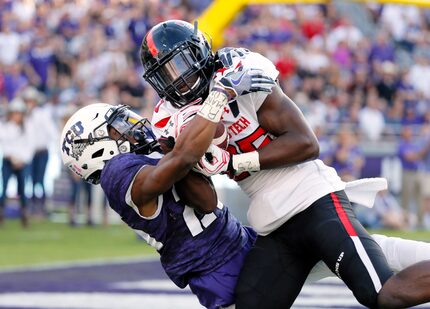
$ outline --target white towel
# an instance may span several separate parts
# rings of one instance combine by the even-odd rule
[[[377,177],[375,178],[368,178],[360,179],[352,181],[346,183],[345,191],[348,197],[351,202],[355,203],[371,208],[373,207],[376,195],[379,191],[386,190],[388,187],[387,180],[384,178]]]

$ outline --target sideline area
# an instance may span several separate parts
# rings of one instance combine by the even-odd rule
[[[102,260],[108,260],[121,258],[157,256],[155,250],[142,241],[129,228],[122,224],[115,224],[104,227],[100,226],[89,227],[83,226],[72,228],[66,224],[54,223],[47,221],[33,221],[28,229],[22,229],[17,220],[8,220],[0,230],[0,251],[4,253],[0,255],[0,270],[7,268],[34,265],[48,265],[52,263],[77,261]]]

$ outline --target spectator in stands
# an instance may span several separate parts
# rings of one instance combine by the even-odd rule
[[[316,74],[327,69],[330,64],[330,59],[325,51],[319,46],[311,43],[307,45],[306,44],[303,50],[299,52],[297,56],[300,67],[309,73]]]
[[[405,125],[412,125],[418,127],[422,125],[423,124],[425,120],[424,115],[420,114],[419,109],[418,111],[419,105],[417,100],[409,100],[403,97],[404,115],[403,113],[402,124]]]
[[[327,39],[327,47],[330,52],[334,51],[338,47],[339,42],[343,41],[348,42],[348,46],[353,50],[358,46],[359,42],[363,37],[363,35],[360,29],[354,25],[348,17],[344,16],[339,21],[337,26],[328,34]]]
[[[418,91],[422,93],[426,98],[430,98],[430,89],[429,85],[430,77],[430,60],[426,56],[421,53],[414,54],[415,62],[410,69],[409,74],[409,79],[413,87]]]
[[[360,222],[367,228],[376,229],[386,228],[391,229],[403,229],[407,227],[403,211],[397,200],[389,190],[379,191],[375,199],[374,205],[371,209],[360,205],[356,205],[354,209]]]
[[[46,216],[46,205],[45,174],[49,156],[49,146],[56,142],[59,129],[53,116],[52,112],[47,105],[43,96],[35,87],[29,87],[24,89],[21,96],[26,105],[27,115],[27,120],[28,122],[34,130],[30,133],[32,137],[34,149],[34,154],[30,168],[30,174],[32,181],[32,195],[31,197],[34,211],[42,216]]]
[[[313,130],[318,140],[320,149],[319,155],[319,159],[320,159],[327,165],[332,166],[333,164],[333,158],[336,146],[334,142],[329,138],[325,131],[325,125],[318,125],[313,128]]]
[[[374,91],[368,94],[365,107],[360,110],[359,115],[359,127],[362,133],[364,138],[371,141],[376,141],[380,140],[385,128],[385,120],[384,115],[381,110],[383,110],[383,103]]]
[[[25,117],[26,109],[25,103],[19,98],[16,98],[9,104],[6,122],[0,122],[0,148],[3,152],[2,173],[2,190],[0,198],[0,225],[3,221],[4,211],[6,204],[8,183],[11,176],[15,175],[17,182],[17,192],[19,196],[20,206],[20,213],[21,222],[24,227],[28,226],[27,198],[25,192],[25,182],[27,171],[34,153],[32,133],[34,129],[29,122],[27,122]]]
[[[23,64],[18,62],[5,67],[3,79],[3,91],[5,99],[10,101],[24,88],[29,84],[28,78],[25,74],[23,68]]]
[[[348,69],[351,67],[352,63],[352,53],[348,46],[347,41],[341,40],[335,49],[332,54],[332,57],[335,63],[337,63],[340,67],[344,69]]]
[[[142,107],[141,105],[141,101],[145,96],[145,89],[140,78],[135,73],[133,69],[129,68],[124,71],[125,77],[124,82],[120,83],[119,87],[120,93],[120,103],[130,106],[138,113]]]
[[[406,220],[410,227],[416,227],[410,214],[412,213],[411,204],[413,202],[416,209],[421,209],[422,197],[422,190],[421,186],[419,168],[421,161],[419,154],[420,146],[414,138],[414,133],[413,126],[409,125],[402,126],[401,135],[401,139],[398,146],[397,152],[402,164],[402,182],[401,201],[401,205],[405,214]]]
[[[134,44],[134,50],[133,55],[137,62],[139,52],[139,48],[144,37],[147,32],[151,27],[151,23],[150,18],[148,7],[151,4],[143,2],[136,2],[134,10],[131,11],[131,18],[128,25],[128,31],[131,39]]]
[[[77,226],[77,221],[76,216],[79,211],[80,206],[83,199],[84,201],[84,211],[86,223],[87,226],[93,226],[92,213],[91,214],[93,197],[92,190],[92,185],[76,175],[69,172],[68,170],[68,174],[70,181],[71,187],[71,191],[68,211],[69,215],[69,226],[73,227]],[[81,197],[82,193],[84,193],[85,197]]]
[[[381,63],[386,62],[394,62],[395,58],[395,53],[394,46],[390,43],[389,36],[386,32],[381,31],[377,34],[376,41],[372,45],[369,55],[369,61],[372,65],[376,66]]]
[[[402,99],[399,94],[394,97],[392,105],[388,107],[388,109],[385,120],[386,120],[386,131],[387,135],[390,135],[396,137],[400,135],[401,128],[404,111],[404,103]]]
[[[0,38],[0,65],[11,65],[17,62],[20,50],[21,44],[21,39],[19,34],[12,29],[10,24],[6,21],[1,25]]]
[[[280,78],[283,80],[287,79],[294,75],[296,72],[297,66],[296,61],[293,55],[292,46],[291,44],[285,43],[281,48],[281,50],[278,59],[275,64],[277,69],[278,69]]]
[[[420,209],[418,217],[418,226],[425,229],[429,226],[426,226],[426,218],[429,213],[430,215],[430,123],[426,123],[421,130],[421,147],[420,151],[417,155],[422,157],[422,163],[420,167],[421,175],[420,184],[422,191],[423,198],[421,202]]]
[[[405,38],[407,34],[408,29],[408,25],[414,23],[420,19],[418,7],[412,5],[388,4],[383,6],[381,14],[380,21],[381,26],[389,31],[393,38],[397,42],[402,42]]]
[[[360,178],[362,168],[364,164],[364,157],[361,150],[359,144],[358,146],[357,134],[353,131],[349,125],[344,125],[339,128],[337,135],[337,144],[335,147],[335,152],[334,152],[332,165],[336,170],[343,181],[349,181]]]
[[[381,76],[379,80],[376,85],[379,97],[385,100],[389,107],[393,106],[393,100],[394,96],[399,86],[399,82],[397,78],[397,66],[393,63],[388,61],[384,61],[380,67],[381,72]]]
[[[47,91],[53,86],[55,78],[54,53],[52,40],[49,36],[46,29],[42,25],[40,31],[44,31],[37,38],[30,47],[27,55],[28,59],[28,64],[26,67],[26,71],[33,85],[37,86],[40,91]]]
[[[305,16],[301,19],[299,15],[299,21],[301,24],[301,30],[304,37],[310,40],[316,36],[323,36],[324,34],[325,27],[324,18],[323,12],[321,10],[317,10],[313,15],[309,16]]]

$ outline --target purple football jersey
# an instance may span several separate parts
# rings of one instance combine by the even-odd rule
[[[183,288],[187,285],[191,277],[207,274],[221,266],[237,255],[247,243],[250,237],[256,237],[240,224],[220,202],[213,213],[203,215],[183,203],[173,188],[158,197],[158,208],[155,215],[150,218],[144,218],[132,207],[126,203],[126,195],[132,181],[138,171],[145,165],[156,165],[159,159],[155,159],[150,156],[128,153],[116,156],[107,163],[101,175],[101,185],[108,198],[110,205],[133,230],[143,233],[148,243],[156,248],[160,255],[161,263],[167,274],[176,285]]]

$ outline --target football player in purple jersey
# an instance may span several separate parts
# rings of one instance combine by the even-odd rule
[[[197,296],[201,304],[208,308],[217,308],[232,304],[235,284],[244,258],[254,242],[256,235],[254,231],[241,225],[218,200],[209,180],[199,174],[189,173],[208,148],[214,136],[216,126],[220,120],[226,103],[239,94],[230,87],[233,78],[250,79],[248,91],[270,91],[274,82],[254,71],[245,74],[233,75],[219,82],[202,105],[196,116],[184,130],[169,153],[162,155],[160,146],[155,139],[148,121],[134,113],[126,106],[114,106],[102,103],[91,104],[80,109],[68,120],[62,132],[61,143],[62,161],[72,172],[93,184],[100,183],[107,196],[110,205],[121,217],[123,221],[133,229],[158,251],[162,265],[168,276],[178,287],[183,288],[188,285]]]

